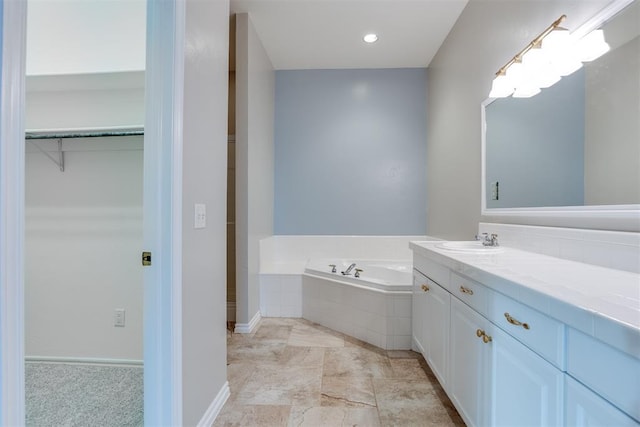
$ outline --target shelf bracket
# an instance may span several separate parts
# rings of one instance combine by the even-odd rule
[[[60,172],[64,172],[65,168],[64,161],[64,152],[62,149],[62,138],[59,138],[57,141],[58,148],[56,153],[58,154],[57,159],[48,152],[41,148],[37,143],[33,143],[32,145],[46,156],[58,166],[60,170]]]

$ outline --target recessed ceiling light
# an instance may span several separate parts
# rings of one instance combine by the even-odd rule
[[[368,34],[366,34],[363,38],[363,40],[367,43],[373,43],[377,41],[378,40],[378,36],[376,34],[372,33]]]

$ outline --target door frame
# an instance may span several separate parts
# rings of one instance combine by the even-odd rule
[[[0,425],[23,425],[25,421],[24,402],[24,183],[25,157],[24,116],[26,25],[26,1],[3,0],[1,16],[2,44],[0,98],[0,383]]]
[[[144,246],[153,253],[153,265],[144,272],[144,412],[146,425],[182,425],[182,347],[181,266],[182,220],[181,211],[182,189],[182,105],[184,81],[185,0],[180,0],[147,1],[147,62],[146,66],[144,184]],[[2,39],[0,98],[0,425],[23,425],[25,421],[24,364],[24,222],[25,124],[26,36],[27,0],[2,0],[0,12]]]

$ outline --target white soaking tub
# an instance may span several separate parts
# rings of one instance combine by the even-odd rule
[[[394,261],[338,260],[319,260],[309,262],[302,277],[302,316],[307,319],[387,350],[407,350],[411,348],[411,317],[412,271],[411,263]],[[348,276],[342,274],[353,263],[362,271],[359,278],[354,277],[355,267]],[[336,273],[332,273],[330,265],[336,265]]]

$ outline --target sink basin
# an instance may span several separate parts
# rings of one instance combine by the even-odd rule
[[[437,244],[436,243],[436,247],[442,249],[457,252],[471,253],[482,254],[493,254],[502,252],[505,250],[501,247],[497,246],[485,246],[479,241],[450,241]]]

